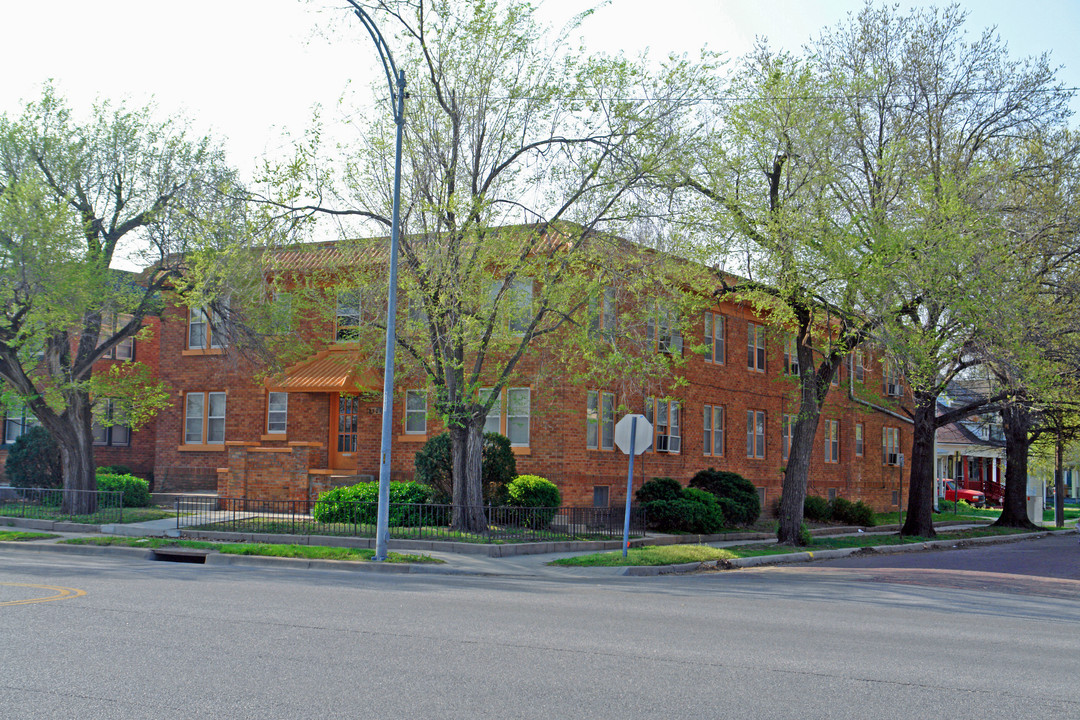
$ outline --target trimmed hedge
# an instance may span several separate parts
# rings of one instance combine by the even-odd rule
[[[149,507],[151,499],[149,485],[146,480],[128,474],[100,473],[104,468],[98,468],[99,473],[96,477],[97,489],[103,491],[123,491],[123,507]]]
[[[332,489],[321,494],[312,509],[312,516],[318,523],[373,524],[377,523],[378,482],[366,482]],[[419,526],[423,521],[423,514],[420,506],[428,503],[432,492],[430,487],[414,482],[389,482],[389,525],[397,527]]]
[[[515,507],[532,508],[543,508],[540,511],[529,515],[523,524],[534,529],[541,529],[549,526],[562,502],[561,494],[557,486],[547,479],[533,475],[521,475],[514,478],[507,487],[507,493],[510,505]]]
[[[59,447],[47,430],[40,426],[35,426],[22,434],[9,449],[5,464],[5,474],[11,486],[22,488],[61,488],[63,484],[62,467]]]
[[[743,526],[752,524],[757,521],[761,511],[760,499],[756,489],[750,481],[737,473],[726,471],[718,471],[711,467],[697,473],[691,480],[689,484],[691,488],[699,488],[708,492],[716,497],[728,523]]]
[[[724,513],[717,498],[707,491],[697,488],[684,488],[674,478],[658,477],[646,482],[636,493],[637,500],[644,504],[647,520],[650,527],[660,530],[707,534],[719,531],[724,526]]]
[[[854,525],[869,527],[876,524],[874,511],[869,505],[862,501],[852,502],[841,497],[837,497],[831,503],[831,517],[833,521]]]
[[[827,522],[831,519],[832,513],[832,509],[828,501],[824,498],[814,495],[807,495],[804,501],[804,519],[814,522]]]

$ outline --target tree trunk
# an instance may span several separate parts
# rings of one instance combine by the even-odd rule
[[[96,482],[91,421],[91,404],[86,392],[73,392],[66,395],[67,408],[63,414],[43,417],[42,422],[58,444],[61,456],[64,495],[61,512],[72,515],[88,515],[97,512]]]
[[[911,536],[932,537],[936,534],[933,526],[934,474],[934,439],[937,428],[936,419],[937,395],[932,396],[925,394],[916,394],[915,401],[912,454],[908,464],[910,475],[909,484],[908,513],[900,535]]]
[[[1055,474],[1054,478],[1055,496],[1055,527],[1060,529],[1064,527],[1064,494],[1063,457],[1063,435],[1060,421],[1057,429],[1055,445]]]
[[[792,433],[792,440],[784,475],[779,514],[778,542],[783,544],[802,545],[800,534],[804,513],[804,504],[807,492],[810,458],[820,416],[820,410],[816,402],[811,399],[807,402],[807,394],[803,393],[798,417]]]
[[[1005,406],[1001,412],[1006,448],[1006,471],[1003,506],[1001,516],[993,525],[999,527],[1012,527],[1034,529],[1038,528],[1027,515],[1026,503],[1028,450],[1030,445],[1029,434],[1031,421],[1029,413],[1017,405],[1011,404]]]
[[[474,533],[482,533],[487,531],[488,525],[483,505],[482,486],[482,473],[483,417],[470,419],[464,427],[454,427],[450,429],[452,448],[453,478],[453,512],[452,529],[463,532]]]

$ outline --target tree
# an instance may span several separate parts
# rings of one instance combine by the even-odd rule
[[[392,21],[396,61],[409,78],[403,175],[401,308],[397,337],[403,370],[423,379],[434,391],[434,409],[447,425],[452,443],[454,527],[464,530],[482,530],[481,451],[485,416],[514,378],[526,372],[567,372],[575,377],[656,378],[680,361],[680,353],[654,352],[659,343],[669,350],[697,294],[693,267],[669,253],[658,253],[652,238],[621,239],[616,233],[633,230],[639,202],[655,171],[676,149],[668,139],[684,108],[693,103],[696,85],[688,63],[673,60],[661,78],[648,77],[640,65],[621,58],[588,58],[570,49],[565,36],[550,38],[527,3],[382,0],[374,5],[379,15]],[[305,146],[290,164],[273,170],[279,192],[262,199],[294,217],[323,213],[347,223],[347,235],[372,224],[389,229],[392,170],[388,121],[380,108],[356,151],[341,158],[321,158],[314,146]],[[353,250],[370,261],[359,267],[334,267],[329,274],[340,297],[385,298],[385,239],[352,242]],[[363,359],[373,359],[382,341],[381,299],[360,310],[365,319],[353,336]]]
[[[94,364],[125,340],[143,334],[144,320],[162,310],[161,289],[179,274],[182,253],[197,247],[226,242],[241,207],[228,197],[236,179],[209,138],[190,139],[181,122],[152,120],[152,111],[99,102],[85,121],[79,121],[53,87],[46,86],[40,99],[29,104],[19,118],[0,117],[0,376],[12,396],[25,405],[60,445],[65,490],[95,489],[92,426],[95,401],[111,396],[121,403],[135,428],[168,400],[160,385],[138,362],[115,368],[105,375],[95,372]],[[126,252],[129,260],[153,267],[139,279],[109,267]],[[65,501],[70,512],[92,511],[94,500],[84,493],[71,493]]]

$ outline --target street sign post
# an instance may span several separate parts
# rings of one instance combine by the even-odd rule
[[[627,557],[631,503],[633,473],[635,456],[644,452],[653,436],[653,426],[643,415],[631,414],[623,417],[616,425],[614,431],[614,443],[625,454],[629,455],[629,462],[626,497],[624,516],[624,530],[622,548],[622,557]]]

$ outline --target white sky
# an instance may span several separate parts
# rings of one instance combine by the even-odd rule
[[[313,103],[323,103],[328,126],[336,115],[335,103],[349,81],[365,86],[379,67],[373,44],[342,2],[291,0],[187,0],[182,3],[161,3],[144,0],[9,0],[3,12],[4,37],[0,44],[0,112],[17,114],[23,102],[38,96],[42,82],[51,77],[76,108],[88,106],[96,97],[129,99],[139,105],[154,97],[162,113],[187,115],[199,129],[226,139],[231,162],[249,175],[260,155],[284,148],[283,129],[298,135],[307,127]],[[674,52],[696,53],[702,45],[737,56],[749,50],[756,35],[766,35],[773,47],[796,48],[822,27],[833,24],[863,3],[854,0],[612,0],[583,25],[584,40],[591,49],[635,54],[648,48],[655,58]],[[1080,86],[1080,52],[1075,39],[1080,26],[1080,3],[1075,0],[971,0],[970,32],[996,24],[1015,57],[1051,50],[1053,63],[1066,66],[1058,78],[1068,86]],[[545,0],[542,11],[552,24],[559,25],[584,6],[581,0]],[[328,37],[319,31],[331,27]]]

